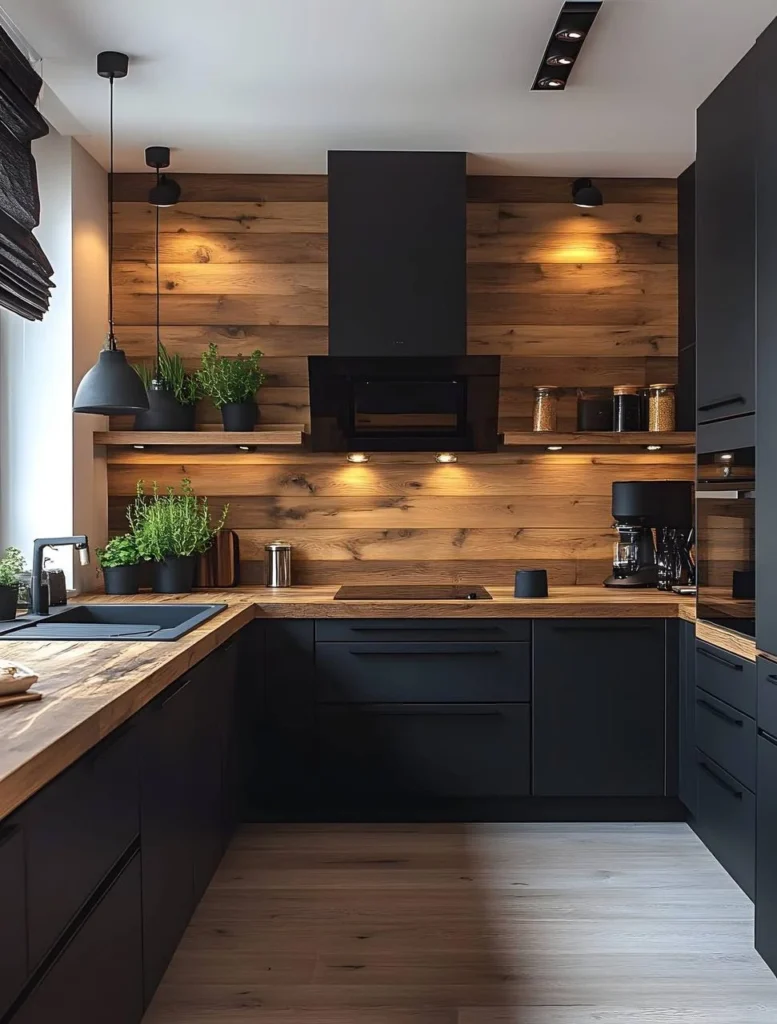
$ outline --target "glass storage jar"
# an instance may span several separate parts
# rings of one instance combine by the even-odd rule
[[[546,431],[554,432],[557,427],[558,388],[549,386],[537,386],[535,390],[533,417],[533,430],[537,432]]]
[[[617,432],[634,432],[642,429],[641,403],[638,386],[618,386],[613,389],[613,429]]]
[[[604,388],[580,388],[577,392],[577,432],[602,431],[613,431],[613,405],[612,390]]]
[[[648,387],[648,430],[652,432],[670,432],[675,430],[675,395],[674,386],[669,384],[653,384]]]

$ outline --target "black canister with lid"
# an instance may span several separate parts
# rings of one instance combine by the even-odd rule
[[[618,386],[613,389],[613,430],[617,432],[635,432],[642,430],[642,403],[638,386]]]
[[[580,388],[577,392],[577,432],[608,431],[613,431],[613,404],[612,393],[609,389],[601,388]]]

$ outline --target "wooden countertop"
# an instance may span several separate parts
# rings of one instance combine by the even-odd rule
[[[44,694],[43,701],[0,710],[0,821],[174,681],[254,618],[364,618],[521,617],[532,618],[577,617],[582,618],[681,617],[693,622],[694,600],[654,591],[615,593],[600,587],[552,588],[549,599],[515,600],[509,587],[489,587],[493,601],[333,602],[337,586],[326,587],[298,587],[274,591],[259,586],[220,591],[202,591],[182,596],[143,595],[133,598],[93,595],[86,600],[123,603],[176,602],[228,604],[228,608],[177,642],[62,642],[0,641],[0,658],[10,658],[26,664],[41,676],[35,688]]]

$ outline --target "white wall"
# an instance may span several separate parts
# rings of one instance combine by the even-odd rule
[[[35,232],[55,270],[51,307],[41,323],[31,323],[7,311],[0,312],[0,549],[13,543],[30,561],[34,537],[87,532],[92,548],[105,540],[107,505],[103,460],[93,467],[92,431],[102,425],[102,417],[74,417],[71,410],[75,385],[100,350],[107,320],[107,189],[105,172],[73,139],[52,132],[34,144],[41,198],[41,225]],[[74,557],[70,548],[51,554],[53,564],[66,570],[69,585],[73,584]],[[75,583],[86,590],[97,580],[93,566],[77,574]]]

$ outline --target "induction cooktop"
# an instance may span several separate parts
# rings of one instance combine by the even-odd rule
[[[342,586],[334,596],[334,600],[352,600],[365,601],[376,600],[399,601],[430,600],[434,601],[447,600],[491,600],[493,596],[481,585],[454,585],[410,584],[408,585],[358,585]]]

